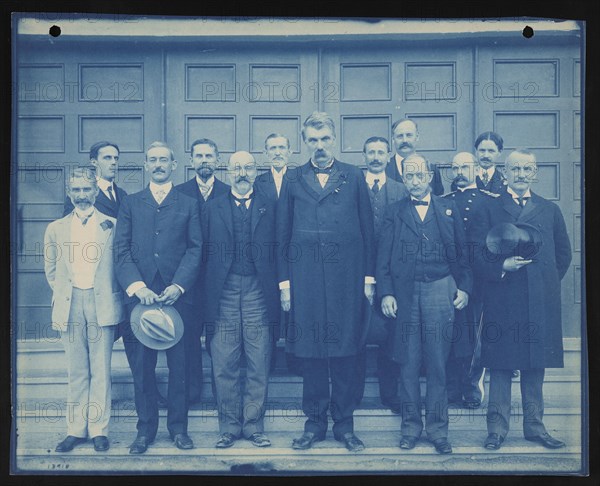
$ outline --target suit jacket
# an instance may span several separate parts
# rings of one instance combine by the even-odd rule
[[[270,169],[262,174],[258,176],[255,180],[254,184],[254,188],[273,201],[277,201],[279,197],[277,193],[276,187],[271,170]],[[288,173],[291,169],[289,166],[284,175],[280,191],[280,196],[284,189],[284,186],[288,184],[289,178]]]
[[[193,289],[198,276],[201,262],[202,236],[198,202],[173,188],[159,206],[155,200],[149,187],[124,199],[119,211],[114,244],[116,272],[118,280],[124,290],[137,281],[143,281],[147,286],[151,285],[158,273],[166,285],[177,284],[184,289],[183,302],[193,304],[195,297]]]
[[[206,203],[202,210],[203,249],[202,260],[202,289],[203,317],[205,324],[214,323],[217,319],[219,314],[220,300],[224,284],[230,270],[235,249],[232,208],[229,194],[224,194]],[[253,255],[258,278],[261,284],[266,304],[269,323],[274,326],[274,331],[278,331],[278,323],[280,316],[280,302],[277,275],[275,223],[275,203],[259,192],[255,190],[250,208],[252,248],[256,249]],[[211,338],[211,330],[214,326],[207,325],[207,337]]]
[[[374,276],[374,243],[373,218],[367,186],[361,170],[355,166],[335,160],[327,184],[322,188],[309,162],[294,170],[294,183],[288,183],[282,192],[277,206],[277,224],[279,251],[278,273],[280,281],[291,280],[291,312],[286,345],[289,352],[303,358],[319,358],[353,356],[360,352],[366,339],[366,327],[362,318],[365,276]]]
[[[479,248],[475,252],[475,269],[478,281],[482,282],[484,295],[482,343],[482,366],[503,369],[525,369],[563,366],[563,353],[561,311],[561,289],[560,282],[569,267],[572,257],[571,248],[563,216],[557,205],[533,193],[523,209],[516,204],[509,193],[505,192],[487,205],[486,211],[479,216],[475,224]],[[537,227],[542,236],[542,245],[538,254],[532,257],[533,262],[514,272],[508,272],[502,277],[505,256],[494,255],[487,251],[484,240],[489,230],[498,223],[526,223]]]
[[[201,211],[202,206],[207,202],[214,199],[220,195],[229,193],[231,189],[229,185],[215,178],[213,188],[207,200],[205,201],[200,192],[195,176],[193,178],[183,183],[176,186],[176,189],[188,196],[197,199]]]
[[[431,182],[432,194],[440,196],[445,192],[440,172],[436,165],[432,163],[433,167],[433,178]],[[399,173],[396,160],[399,156],[396,153],[390,160],[386,168],[385,172],[388,177],[400,183],[404,184],[402,177]]]
[[[70,214],[49,224],[46,230],[44,239],[45,249],[45,272],[47,280],[53,292],[52,303],[52,328],[59,331],[66,331],[68,326],[73,286],[72,281],[74,269],[69,254],[72,248],[71,228],[73,213]],[[96,235],[96,243],[99,249],[99,258],[96,268],[94,282],[94,289],[98,326],[117,325],[123,318],[123,297],[114,272],[112,244],[113,246],[115,219],[97,211],[96,216],[98,224]],[[100,225],[107,220],[104,228]]]
[[[485,185],[479,175],[476,176],[476,184],[478,188],[496,194],[501,194],[507,191],[507,183],[505,178],[500,171],[496,168],[492,177],[489,181],[487,185]],[[457,187],[454,180],[451,185],[451,191],[456,191]]]
[[[411,212],[411,198],[405,198],[387,207],[383,232],[379,241],[376,273],[378,293],[381,297],[392,295],[396,298],[398,309],[394,331],[392,350],[392,358],[400,363],[406,358],[408,345],[406,320],[411,311],[416,265],[416,250],[420,244],[421,236],[417,231],[416,223]],[[459,211],[453,201],[432,195],[429,211],[433,210],[441,234],[443,249],[440,253],[446,260],[458,288],[470,294],[472,290],[473,277],[469,264],[464,230]]]
[[[108,198],[102,190],[100,189],[94,205],[100,212],[113,218],[116,218],[118,213],[119,207],[124,198],[128,195],[126,192],[115,184],[114,187],[116,194],[116,201],[114,202]],[[69,197],[67,197],[64,203],[64,207],[63,216],[65,216],[73,211],[74,207]]]

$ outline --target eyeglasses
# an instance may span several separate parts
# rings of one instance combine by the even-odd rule
[[[432,172],[420,172],[418,173],[407,173],[403,174],[403,178],[409,182],[413,181],[415,177],[419,180],[417,181],[423,182],[429,178],[431,176]]]

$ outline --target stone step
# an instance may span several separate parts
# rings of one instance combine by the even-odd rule
[[[64,370],[66,365],[63,348],[60,342],[54,341],[35,342],[29,341],[17,341],[17,358],[16,367],[19,376],[30,373],[34,374],[39,370]],[[547,373],[552,374],[579,375],[581,370],[581,340],[577,338],[564,338],[564,368],[547,369]],[[112,368],[127,368],[128,364],[125,354],[122,340],[120,339],[114,344],[112,359]],[[278,340],[277,348],[276,371],[280,373],[289,373],[286,363],[285,352],[285,344],[283,340]],[[377,346],[369,345],[367,349],[367,368],[368,374],[374,374],[376,367]],[[203,362],[206,373],[210,371],[210,359],[203,342]],[[166,356],[164,352],[159,352],[158,357],[157,369],[166,368]]]
[[[41,428],[65,421],[67,406],[64,400],[48,400],[46,401],[35,401],[17,402],[14,407],[15,424],[19,428],[25,424],[37,423]],[[270,431],[297,431],[302,429],[305,419],[301,406],[301,400],[279,400],[269,399],[266,405],[265,418],[265,428]],[[367,431],[374,430],[399,430],[401,420],[399,416],[384,408],[375,400],[363,399],[359,408],[354,413],[355,430]],[[558,399],[546,400],[544,418],[546,426],[552,428],[566,428],[570,430],[581,430],[581,409]],[[486,423],[487,401],[481,407],[474,410],[451,406],[448,410],[450,429],[486,431]],[[218,430],[218,414],[214,403],[205,402],[192,405],[189,412],[189,431],[213,432]],[[122,430],[129,430],[134,433],[137,420],[134,403],[130,400],[115,400],[111,412],[111,428]],[[523,412],[519,398],[513,397],[511,421],[510,427],[514,430],[521,430],[523,421]],[[166,417],[166,410],[159,410],[160,419]]]
[[[17,376],[17,397],[19,401],[66,396],[67,390],[67,379],[66,370],[38,370]],[[547,396],[564,396],[569,398],[575,403],[579,403],[581,394],[581,384],[577,375],[553,375],[549,369],[545,378],[544,391]],[[302,377],[276,372],[270,377],[269,386],[269,397],[274,398],[302,397]],[[129,368],[112,368],[112,390],[114,399],[125,399],[133,397],[133,382]],[[374,376],[368,376],[365,381],[364,396],[368,398],[379,397],[379,390],[378,379]],[[166,394],[168,378],[168,370],[164,368],[158,368],[156,375],[161,393]],[[210,373],[205,370],[202,394],[205,399],[209,400],[213,398]],[[512,394],[520,396],[520,378],[515,378],[512,383]],[[484,388],[487,394],[489,387],[489,373],[485,373]],[[425,378],[421,378],[422,393],[425,394]]]
[[[582,469],[582,452],[579,436],[564,428],[548,429],[551,434],[567,442],[567,447],[556,450],[549,450],[523,439],[519,431],[511,432],[500,451],[488,451],[481,446],[486,434],[478,431],[466,431],[450,430],[448,437],[453,447],[453,454],[441,455],[423,438],[412,451],[403,451],[398,448],[399,433],[395,431],[357,431],[357,435],[364,441],[367,449],[358,453],[350,453],[328,433],[326,440],[315,444],[311,450],[297,451],[290,448],[291,440],[299,434],[299,428],[294,434],[278,431],[267,432],[273,444],[268,448],[257,448],[244,440],[238,440],[232,448],[223,450],[213,448],[218,434],[204,435],[191,431],[190,435],[195,442],[195,449],[187,451],[177,450],[169,439],[161,419],[159,436],[144,455],[134,456],[128,454],[128,447],[136,433],[116,429],[110,433],[111,449],[104,453],[96,453],[90,442],[77,447],[71,453],[59,454],[54,452],[55,445],[64,438],[64,424],[56,423],[42,429],[29,420],[23,426],[19,426],[16,453],[16,469],[20,472],[75,474],[90,472],[128,474],[169,473],[247,475],[282,475],[306,473],[319,474],[372,474],[379,473],[396,474],[419,473],[441,474],[465,472],[472,473],[542,473],[575,473]]]

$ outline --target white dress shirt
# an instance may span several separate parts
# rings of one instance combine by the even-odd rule
[[[246,198],[247,199],[244,203],[247,209],[249,209],[251,203],[250,199],[253,193],[253,189],[250,189],[250,191],[244,195],[242,195],[235,191],[235,190],[232,186],[231,192],[234,197],[235,198],[242,199]],[[239,207],[241,203],[236,199],[233,201],[235,202],[237,207]]]
[[[113,200],[116,201],[117,197],[115,189],[114,184],[112,181],[108,181],[105,179],[101,178],[97,178],[97,184],[99,188],[106,196],[109,200]],[[109,192],[109,188],[110,186],[112,193],[112,197]]]
[[[271,167],[271,171],[276,188],[277,194],[278,198],[279,197],[281,189],[283,178],[287,170],[287,166],[285,166],[280,170],[282,171],[277,172],[274,167]]]
[[[490,182],[496,170],[495,166],[492,166],[486,169],[479,167],[479,175],[480,179],[484,180],[484,173],[487,173],[487,179],[488,183]]]
[[[402,163],[403,157],[396,153],[394,156],[396,165],[400,175],[401,177],[403,173],[402,170]]]
[[[320,173],[316,175],[322,188],[324,188],[329,178],[329,174],[327,173]],[[331,168],[334,162],[334,158],[324,167],[320,169],[326,169]],[[311,163],[313,167],[318,168],[319,168],[311,159]]]
[[[431,193],[429,193],[424,197],[423,196],[422,201],[428,202],[426,206],[422,205],[418,205],[414,207],[417,211],[422,222],[424,220],[430,205],[431,201]],[[411,196],[411,200],[416,200],[418,199]]]
[[[97,221],[96,213],[93,206],[88,210],[83,212],[75,208],[71,223],[71,240],[73,248],[72,259],[72,266],[73,272],[72,279],[73,287],[80,289],[88,289],[93,288],[96,268],[101,254],[101,250],[96,243]]]
[[[519,205],[519,200],[520,196],[509,187],[507,187],[507,191],[511,196],[516,204]],[[525,198],[531,198],[531,193],[529,188],[523,195],[522,197]],[[523,205],[527,204],[527,199],[523,199]]]
[[[196,176],[196,181],[198,185],[199,189],[204,200],[206,201],[212,192],[214,187],[215,178],[213,174],[205,183],[197,174]]]
[[[367,171],[365,178],[368,186],[370,190],[372,189],[375,181],[377,178],[379,188],[381,189],[385,183],[386,183],[387,179],[385,172],[382,172],[378,174],[374,174],[370,172]]]

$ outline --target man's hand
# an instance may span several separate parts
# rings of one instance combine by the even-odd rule
[[[150,305],[154,303],[158,298],[157,294],[148,288],[144,287],[135,292],[135,296],[139,298],[141,303],[144,305]]]
[[[161,294],[156,298],[156,302],[162,303],[165,305],[173,305],[178,299],[182,294],[181,290],[176,285],[172,284],[165,288]]]
[[[455,309],[460,310],[464,309],[468,304],[469,297],[468,293],[465,292],[459,289],[457,289],[457,294],[455,299],[453,302]]]
[[[286,289],[281,289],[280,292],[280,297],[282,310],[286,312],[289,312],[291,307],[291,296],[290,289],[288,288]]]
[[[532,262],[532,260],[527,260],[522,257],[518,256],[514,256],[506,259],[503,264],[503,271],[508,272],[513,272],[517,271],[524,266]]]
[[[382,298],[382,311],[385,316],[389,318],[396,318],[397,307],[397,303],[395,297],[391,295],[388,295]]]
[[[370,305],[373,305],[375,290],[375,285],[366,283],[364,287],[364,290],[365,296],[369,302]]]

